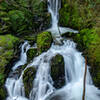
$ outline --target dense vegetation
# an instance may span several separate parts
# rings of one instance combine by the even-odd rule
[[[19,54],[18,53],[20,52],[18,46],[24,41],[22,40],[26,40],[30,41],[31,46],[32,45],[36,42],[36,37],[37,33],[38,33],[43,30],[47,29],[48,26],[49,28],[50,22],[50,14],[48,14],[47,9],[46,1],[40,2],[40,0],[0,0],[0,99],[3,100],[5,99],[6,93],[4,85],[6,77],[7,77],[12,65],[13,65],[14,62],[13,62]],[[29,51],[28,53],[28,57],[31,61],[33,56],[32,57],[31,53],[30,53],[32,51],[32,53],[36,52],[36,49],[35,51],[30,50],[30,52]]]
[[[51,45],[52,41],[52,37],[50,32],[42,32],[50,26],[50,15],[47,11],[47,0],[43,0],[41,3],[40,0],[0,0],[0,100],[4,100],[7,94],[4,85],[6,77],[7,77],[12,65],[13,65],[14,61],[13,59],[15,59],[20,51],[18,47],[24,40],[28,40],[31,46],[32,45],[37,42],[37,49],[35,49],[31,48],[27,53],[29,63],[32,59],[34,57],[49,49]],[[91,67],[90,69],[92,76],[94,82],[96,86],[100,88],[100,12],[100,0],[62,0],[62,7],[59,12],[60,13],[59,24],[59,25],[67,27],[71,27],[71,28],[79,30],[79,34],[74,35],[72,34],[69,36],[78,44],[77,46],[78,50],[83,52],[83,55],[88,58],[88,63]],[[35,70],[30,68],[25,71],[24,77],[24,84],[27,88],[27,90],[25,90],[26,94],[27,97],[32,86],[32,84],[29,84],[25,81],[32,81],[31,77],[30,80],[26,77],[25,76],[29,76],[29,78],[32,74],[33,78]],[[52,62],[52,66],[58,66],[59,69],[60,62],[61,63],[63,67],[63,58],[59,55],[52,59],[56,62]],[[55,68],[55,70],[53,69],[54,73],[52,76],[55,74],[58,78],[60,71],[58,71],[60,70]],[[62,79],[62,84],[63,86],[64,82]],[[63,75],[63,68],[62,70],[62,77]],[[59,84],[57,86],[61,87]],[[24,68],[26,65],[22,67]],[[56,84],[58,81],[57,79]],[[56,69],[58,73],[56,71],[55,73]],[[56,79],[55,76],[54,79]],[[29,86],[29,87],[26,86],[30,85]],[[31,69],[31,73],[30,72]]]

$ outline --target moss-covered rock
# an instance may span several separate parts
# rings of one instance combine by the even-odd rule
[[[52,41],[52,36],[50,32],[43,32],[39,34],[38,33],[37,39],[37,43],[38,51],[40,54],[45,51],[46,51],[50,48]]]
[[[60,87],[64,86],[65,82],[65,77],[64,64],[64,58],[59,54],[58,54],[52,58],[51,61],[51,76],[54,82],[54,87],[57,88],[62,88]]]
[[[33,60],[34,57],[37,56],[37,49],[36,48],[32,48],[28,50],[27,53],[27,60],[28,62],[32,60]]]
[[[0,38],[0,94],[1,100],[4,100],[6,94],[4,93],[6,93],[4,87],[5,80],[7,76],[9,71],[11,68],[9,68],[8,69],[7,64],[9,64],[9,63],[14,56],[14,48],[17,44],[19,41],[19,39],[18,38],[11,35],[1,35]],[[3,93],[5,94],[2,94]]]
[[[29,94],[32,88],[33,84],[32,84],[35,77],[36,71],[33,67],[31,67],[27,68],[24,72],[23,77],[23,81],[25,90],[25,94],[28,98],[29,96]]]

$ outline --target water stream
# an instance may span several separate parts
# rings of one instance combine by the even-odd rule
[[[8,93],[8,95],[7,100],[82,100],[83,86],[83,80],[85,68],[85,60],[83,56],[82,58],[82,53],[76,50],[76,45],[73,41],[65,39],[63,39],[63,45],[56,45],[53,43],[50,49],[46,52],[45,52],[38,56],[34,58],[32,62],[31,63],[27,65],[26,69],[29,67],[33,67],[37,69],[36,76],[33,82],[33,88],[32,88],[28,99],[27,97],[26,99],[25,94],[23,82],[23,77],[24,69],[19,77],[14,74],[13,74],[15,70],[19,68],[19,66],[24,65],[26,62],[27,64],[27,58],[26,53],[27,51],[30,47],[27,41],[22,46],[21,54],[20,59],[13,67],[11,72],[9,76],[6,81],[5,85],[7,89]],[[53,86],[54,83],[52,78],[50,74],[51,68],[50,64],[52,57],[53,57],[58,54],[62,55],[64,59],[65,75],[65,80],[66,82],[63,88],[57,89]],[[56,37],[57,35],[61,36],[59,34],[59,30],[60,28],[60,32],[63,33],[67,31],[71,31],[75,33],[77,33],[78,32],[72,29],[59,27],[58,24],[59,17],[59,13],[58,13],[61,6],[61,0],[48,0],[48,9],[51,14],[52,18],[52,27],[48,30],[51,30],[52,34]],[[93,85],[90,73],[89,74],[89,70],[87,70],[86,85],[86,97],[85,95],[86,100],[100,100],[100,90]]]

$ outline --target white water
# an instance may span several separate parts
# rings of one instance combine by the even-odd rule
[[[20,65],[22,65],[26,64],[27,60],[27,56],[26,53],[30,47],[30,46],[27,41],[22,45],[21,50],[20,60],[12,67],[12,69],[13,71],[17,69]],[[24,50],[26,49],[26,51]],[[26,48],[25,47],[26,45]]]
[[[56,99],[52,99],[57,96],[60,96],[59,100],[82,100],[83,86],[84,71],[85,65],[85,61],[81,54],[81,53],[76,50],[76,46],[74,42],[69,40],[65,40],[64,43],[64,45],[60,46],[56,45],[52,45],[52,46],[49,50],[38,57],[34,59],[33,63],[30,64],[30,66],[36,66],[38,68],[37,72],[36,77],[33,84],[34,84],[33,89],[31,92],[30,96],[30,100],[57,100]],[[56,55],[56,54],[60,54],[64,57],[65,67],[65,71],[66,83],[64,87],[58,90],[57,90],[53,87],[53,83],[52,79],[50,75],[50,61],[52,57]],[[91,78],[89,71],[87,71],[86,89],[86,100],[100,100],[99,94],[100,96],[100,90],[99,90],[94,86],[93,86]]]
[[[24,70],[22,73],[20,77],[16,79],[14,76],[12,77],[7,78],[6,84],[5,85],[8,91],[8,96],[7,100],[57,100],[82,100],[83,84],[83,80],[85,68],[85,61],[81,54],[81,53],[76,50],[76,44],[72,41],[68,40],[64,40],[63,43],[65,44],[61,45],[62,46],[52,44],[51,48],[46,52],[43,53],[39,56],[33,59],[33,62],[28,65],[27,67],[34,66],[37,70],[36,76],[33,82],[33,87],[30,93],[29,99],[25,97],[23,82],[23,77]],[[53,83],[54,83],[50,74],[50,70],[51,68],[50,63],[51,59],[57,54],[61,54],[63,56],[65,65],[65,73],[66,83],[64,87],[58,90],[53,87]],[[54,36],[56,32],[58,34],[59,34],[58,29],[58,11],[60,8],[60,0],[58,3],[58,0],[48,0],[50,3],[49,10],[52,16],[52,28],[50,29],[52,32]],[[100,100],[100,90],[93,85],[89,71],[90,70],[87,70],[86,87],[86,100]],[[21,58],[20,60],[21,64],[22,65],[26,63],[26,59],[22,58],[25,57],[21,55]],[[14,71],[20,64],[16,63],[16,64],[13,68]],[[25,45],[22,50],[23,51],[25,47]],[[21,59],[24,59],[24,61],[21,60]],[[67,31],[69,31],[68,29],[67,27]],[[75,32],[77,31],[71,30]],[[28,47],[27,45],[26,49]],[[25,62],[23,63],[21,62]],[[65,31],[65,28],[64,29]]]
[[[22,65],[26,64],[27,62],[27,58],[26,54],[27,50],[31,47],[30,46],[27,41],[22,45],[21,50],[20,60],[12,67],[12,69],[13,70],[10,74],[10,77],[7,78],[5,85],[7,89],[8,95],[7,100],[28,100],[24,98],[25,96],[24,90],[24,86],[22,80],[22,78],[19,78],[19,80],[17,75],[15,76],[16,73],[15,70]]]

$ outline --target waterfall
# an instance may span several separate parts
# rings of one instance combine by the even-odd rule
[[[26,40],[25,43],[22,45],[21,50],[20,60],[12,67],[12,71],[13,70],[10,74],[6,81],[5,86],[7,89],[8,95],[7,100],[28,100],[24,98],[25,96],[24,90],[24,86],[23,83],[22,78],[19,78],[18,80],[18,76],[14,74],[16,74],[16,69],[22,65],[26,64],[27,60],[26,51],[27,53],[27,51],[30,47],[30,46]],[[24,99],[22,99],[23,96]]]
[[[38,68],[37,72],[36,77],[33,83],[33,88],[30,94],[30,100],[56,100],[56,97],[55,99],[53,98],[58,96],[60,97],[59,100],[82,100],[83,86],[83,82],[85,67],[85,60],[82,56],[81,53],[76,50],[76,45],[73,41],[67,40],[63,40],[64,44],[62,46],[56,45],[53,44],[50,49],[46,52],[42,54],[33,60],[33,62],[29,65],[32,66],[36,66]],[[50,61],[52,57],[56,55],[56,54],[60,54],[64,57],[65,67],[65,73],[66,83],[64,87],[58,90],[53,87],[53,81],[51,76],[50,75]],[[86,91],[86,100],[99,100],[100,98],[100,90],[97,89],[92,83],[91,77],[89,71],[90,70],[87,70]],[[46,58],[46,62],[45,60]]]
[[[61,0],[48,0],[48,10],[51,14],[52,22],[52,28],[55,28],[53,29],[58,30],[58,25],[59,15],[59,11],[61,7]]]
[[[76,45],[73,41],[69,40],[63,39],[63,44],[61,45],[56,45],[53,43],[50,49],[46,52],[45,52],[38,56],[34,58],[32,62],[26,66],[28,67],[24,68],[26,69],[30,67],[34,67],[37,70],[35,78],[33,82],[33,88],[32,88],[28,99],[27,97],[26,99],[25,94],[23,81],[23,77],[24,69],[22,72],[20,76],[21,77],[16,76],[14,72],[19,68],[19,66],[23,65],[27,62],[27,58],[26,53],[27,51],[30,47],[27,41],[22,46],[21,54],[20,59],[13,67],[11,72],[9,76],[6,81],[5,85],[7,89],[8,95],[7,100],[57,100],[82,100],[83,86],[83,80],[85,68],[85,60],[83,56],[82,57],[82,53],[76,50]],[[51,69],[50,63],[52,58],[58,54],[62,55],[64,59],[65,75],[65,81],[66,81],[65,85],[61,88],[60,89],[56,89],[53,85],[54,83],[50,73]],[[57,26],[58,27],[60,28],[60,32],[63,33],[65,29],[67,33],[69,31],[76,33],[78,32],[74,30],[67,28],[63,28],[59,27],[58,25],[58,22],[59,16],[58,12],[61,6],[61,0],[48,0],[48,9],[51,14],[52,18],[52,25],[51,29],[50,29],[53,35],[56,33],[59,34]],[[100,90],[93,85],[90,73],[88,69],[87,68],[86,85],[86,97],[85,95],[86,100],[100,100]]]
[[[48,0],[48,11],[51,15],[51,20],[52,18],[51,23],[52,25],[50,29],[47,30],[50,31],[51,31],[53,36],[57,37],[55,38],[60,37],[61,34],[68,32],[78,33],[79,32],[70,28],[62,27],[61,28],[58,24],[59,18],[59,11],[61,7],[61,0]]]

